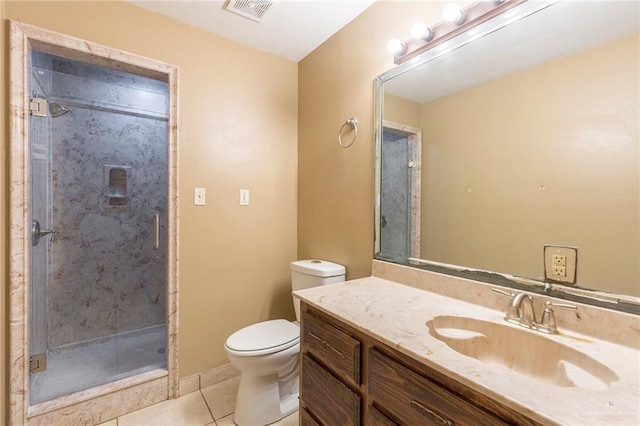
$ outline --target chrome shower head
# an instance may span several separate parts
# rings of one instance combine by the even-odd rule
[[[49,102],[49,111],[51,115],[52,118],[56,118],[61,116],[69,112],[69,110],[63,106],[60,105],[56,103],[51,102],[50,104]]]

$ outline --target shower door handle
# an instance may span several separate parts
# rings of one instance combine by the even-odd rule
[[[159,247],[160,225],[159,215],[160,214],[154,214],[153,217],[153,249],[158,251]]]
[[[40,225],[38,220],[33,219],[31,232],[32,236],[32,245],[36,247],[39,243],[42,236],[51,235],[50,242],[55,243],[57,230],[53,229],[41,229]]]

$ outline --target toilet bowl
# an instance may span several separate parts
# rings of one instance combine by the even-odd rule
[[[228,338],[225,344],[225,350],[230,361],[241,373],[234,417],[235,423],[239,425],[254,425],[271,423],[292,413],[298,409],[298,374],[297,376],[300,333],[297,324],[281,319],[254,324],[237,331]]]
[[[298,323],[281,319],[276,319],[250,325],[233,333],[225,342],[225,350],[230,361],[241,373],[233,421],[240,426],[263,426],[279,420],[298,410],[300,333]],[[330,262],[315,260],[292,261],[292,289],[295,290],[344,281],[345,267]],[[299,300],[294,297],[294,305],[297,319],[299,320]]]

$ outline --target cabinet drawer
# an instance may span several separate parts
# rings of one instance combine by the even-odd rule
[[[348,334],[307,312],[304,313],[302,324],[302,344],[306,351],[311,353],[343,380],[352,384],[356,387],[360,385],[360,342]]]
[[[504,424],[501,420],[459,397],[385,355],[371,347],[369,354],[369,395],[372,399],[374,404],[385,407],[387,411],[403,424],[412,425],[422,424],[437,425],[499,425]]]
[[[344,426],[360,424],[360,417],[361,403],[360,396],[352,391],[307,355],[303,355],[301,387],[302,391],[301,398],[303,403],[318,421],[327,426],[339,425]]]

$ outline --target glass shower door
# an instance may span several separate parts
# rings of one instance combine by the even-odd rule
[[[31,353],[30,400],[35,404],[158,368],[166,368],[166,241],[168,146],[168,84],[164,82],[34,51],[32,59],[31,82],[32,104],[41,104],[30,118],[31,187],[30,208],[33,224],[30,308],[30,349]]]
[[[46,370],[47,335],[48,330],[46,311],[47,296],[46,291],[48,287],[50,273],[49,239],[42,235],[42,231],[51,223],[50,177],[51,163],[50,122],[45,115],[46,111],[33,112],[29,122],[30,140],[30,200],[32,248],[31,255],[31,309],[29,337],[30,365],[30,370],[36,373]],[[44,108],[44,101],[42,97],[49,87],[44,85],[51,82],[44,80],[31,78],[31,100]],[[34,65],[42,66],[36,61],[43,57],[34,58]]]

